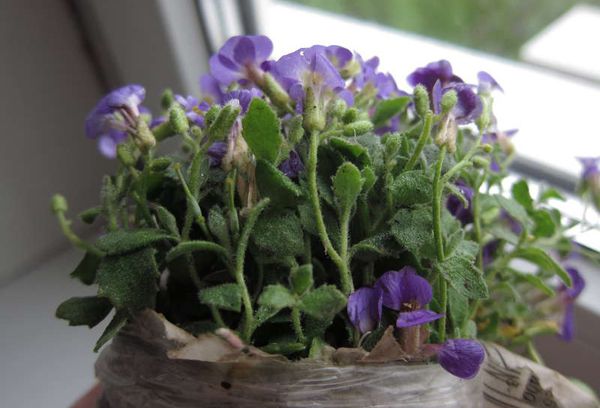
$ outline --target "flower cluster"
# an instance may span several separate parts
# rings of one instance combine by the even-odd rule
[[[584,285],[575,270],[565,269],[549,254],[570,249],[560,215],[548,203],[562,196],[551,189],[532,199],[525,179],[514,184],[510,195],[497,195],[514,151],[510,139],[516,131],[501,131],[492,109],[493,95],[503,89],[491,75],[480,71],[475,83],[464,82],[444,59],[417,69],[406,77],[407,92],[390,73],[380,72],[378,57],[368,59],[343,47],[315,45],[272,59],[273,43],[265,36],[239,36],[229,39],[210,60],[210,72],[200,78],[201,97],[163,93],[163,112],[153,116],[142,105],[146,91],[139,85],[124,86],[103,97],[85,120],[86,135],[97,140],[101,153],[120,162],[116,173],[103,179],[101,203],[81,214],[83,222],[103,224],[104,234],[91,244],[71,231],[65,198],[56,195],[52,207],[69,239],[86,254],[72,276],[99,287],[96,296],[70,298],[58,308],[57,315],[75,325],[95,326],[114,310],[113,319],[95,347],[99,348],[140,311],[149,307],[195,335],[222,327],[236,331],[244,342],[293,359],[328,355],[326,347],[361,347],[369,353],[391,333],[406,361],[435,361],[461,379],[476,376],[485,355],[481,339],[514,346],[532,342],[534,335],[550,332],[571,338],[574,302]],[[600,198],[598,160],[584,160],[583,191]],[[162,156],[155,146],[169,137],[181,140],[181,151]],[[551,324],[553,313],[537,306],[546,301],[561,309],[563,325]],[[533,273],[520,271],[510,263],[521,258],[537,266]],[[558,278],[563,282],[559,290],[551,283]]]

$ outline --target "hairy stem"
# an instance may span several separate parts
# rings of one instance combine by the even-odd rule
[[[306,338],[304,335],[301,323],[301,316],[300,311],[297,307],[293,307],[291,310],[291,316],[293,327],[299,342],[303,343],[306,342]]]
[[[446,145],[441,147],[438,160],[436,164],[433,185],[433,200],[432,204],[433,210],[433,222],[434,238],[436,249],[436,256],[439,263],[443,262],[445,259],[441,217],[442,209],[442,195],[444,183],[442,183],[441,176],[442,168],[446,153]],[[438,278],[439,282],[441,295],[440,304],[443,317],[438,322],[439,341],[444,343],[446,334],[447,289],[447,283],[444,277],[440,274]]]
[[[413,169],[417,162],[430,136],[433,118],[433,113],[430,111],[428,111],[424,118],[422,131],[417,142],[416,148],[406,164],[403,171],[408,171]]]

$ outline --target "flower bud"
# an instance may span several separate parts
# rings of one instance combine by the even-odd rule
[[[264,83],[264,87],[263,91],[269,98],[274,105],[282,108],[286,108],[290,102],[290,98],[288,94],[279,83],[271,74],[267,72],[263,77]]]
[[[159,172],[166,170],[171,164],[172,163],[171,159],[170,159],[166,157],[158,157],[160,158],[153,159],[150,164],[150,166],[151,170]]]
[[[430,102],[428,93],[426,88],[423,85],[419,84],[414,88],[413,94],[414,96],[415,108],[417,113],[420,117],[424,117],[430,107]]]
[[[174,97],[173,93],[171,89],[166,89],[163,93],[161,97],[161,105],[164,110],[168,110],[174,102]]]
[[[306,87],[306,94],[304,102],[304,124],[305,128],[309,131],[319,131],[323,130],[326,124],[326,119],[323,111],[311,87]]]
[[[169,122],[172,128],[175,133],[182,134],[186,133],[189,128],[189,123],[186,114],[184,110],[181,105],[177,104],[173,104],[169,110]]]
[[[350,123],[359,120],[359,112],[356,108],[352,107],[352,108],[347,109],[345,113],[342,118],[342,120],[346,123]]]
[[[137,128],[135,134],[133,134],[133,139],[139,149],[144,151],[155,146],[156,140],[152,132],[149,128],[148,124],[143,120],[139,119],[137,123]]]
[[[482,150],[486,153],[491,153],[493,150],[493,146],[489,144],[486,143],[481,146]]]
[[[434,140],[436,144],[440,147],[446,145],[448,152],[453,153],[456,151],[456,137],[458,131],[456,121],[452,115],[446,115],[443,119],[439,129]]]
[[[455,90],[450,90],[445,93],[444,93],[442,97],[441,102],[442,113],[444,114],[450,112],[457,102],[457,94]]]
[[[206,113],[205,116],[205,124],[207,128],[211,126],[219,115],[221,108],[219,105],[212,105]]]
[[[348,107],[346,103],[343,99],[335,99],[333,103],[330,103],[329,108],[329,114],[334,117],[339,118],[343,118],[344,115]]]
[[[482,111],[480,115],[476,120],[476,124],[480,132],[485,132],[488,128],[491,122],[491,118],[492,114],[491,109],[492,100],[491,96],[487,95],[488,96],[481,96],[480,99],[482,103]]]
[[[484,158],[479,156],[475,156],[472,160],[473,163],[476,167],[485,169],[489,168],[490,164],[490,161]]]
[[[67,201],[65,197],[59,194],[56,194],[52,197],[51,202],[51,207],[52,211],[54,214],[63,213],[68,211],[68,206]]]
[[[131,152],[130,147],[126,144],[119,144],[117,147],[117,156],[120,161],[127,167],[129,167],[134,166],[136,161]]]
[[[350,123],[344,126],[343,131],[344,136],[357,136],[362,135],[369,132],[373,130],[374,126],[372,122],[367,120],[362,120]]]

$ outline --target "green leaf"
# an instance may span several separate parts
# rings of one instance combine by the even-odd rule
[[[135,251],[141,248],[148,247],[152,245],[157,244],[165,240],[177,241],[177,238],[169,234],[164,233],[164,231],[156,229],[139,229],[137,230],[120,230],[108,233],[98,239],[96,246],[102,251],[111,256],[116,255],[124,254]]]
[[[501,195],[495,195],[494,197],[499,205],[512,217],[517,221],[524,227],[527,228],[530,226],[531,222],[525,209],[522,205],[515,201],[507,198]]]
[[[94,348],[94,352],[97,352],[105,343],[109,341],[124,327],[127,322],[128,317],[126,311],[122,310],[117,312],[97,342]]]
[[[516,246],[519,240],[519,237],[515,234],[508,228],[504,226],[499,225],[495,225],[490,229],[490,233],[495,237],[503,240]]]
[[[351,260],[355,256],[361,260],[372,261],[382,257],[398,257],[400,252],[397,245],[394,241],[391,233],[387,231],[365,239],[353,245],[350,250],[350,256]]]
[[[274,206],[292,207],[296,205],[302,194],[301,189],[278,169],[273,165],[265,160],[259,159],[256,164],[256,177],[258,188],[262,197],[269,197]]]
[[[391,188],[396,204],[400,206],[407,206],[424,203],[429,203],[432,199],[432,183],[429,177],[422,170],[414,170],[401,173],[393,182]]]
[[[83,258],[80,262],[75,269],[70,275],[72,278],[76,278],[86,285],[92,285],[95,281],[98,268],[101,258],[91,253],[87,252]]]
[[[262,351],[272,354],[276,354],[287,355],[302,351],[307,347],[302,343],[290,341],[292,342],[277,342],[269,343],[268,345],[261,347]]]
[[[306,314],[316,318],[324,320],[333,319],[333,317],[345,307],[346,303],[346,296],[333,285],[323,285],[303,296],[299,305],[299,309]]]
[[[91,328],[95,326],[103,320],[108,315],[112,308],[111,303],[106,299],[93,296],[94,297],[73,297],[60,304],[56,311],[56,317],[68,321],[70,326],[79,326],[86,325]]]
[[[231,243],[230,238],[228,223],[219,207],[215,206],[210,209],[208,216],[208,226],[210,231],[218,240],[222,244],[229,247]]]
[[[528,185],[525,180],[520,180],[512,186],[512,195],[515,200],[524,207],[527,211],[531,211],[533,208],[533,200],[530,194]]]
[[[300,221],[297,215],[291,210],[272,210],[258,219],[252,233],[252,240],[261,252],[280,259],[290,256],[295,256],[300,255],[304,252],[303,233]]]
[[[228,256],[227,250],[220,245],[210,241],[187,241],[181,243],[172,249],[167,253],[166,259],[167,263],[172,261],[180,256],[194,252],[199,251],[207,251],[216,253],[222,255],[226,257]]]
[[[180,235],[175,216],[168,210],[162,206],[156,206],[155,209],[159,224],[164,229],[171,235],[175,237],[180,237]]]
[[[292,289],[296,294],[301,295],[311,288],[314,284],[313,273],[313,269],[312,264],[306,264],[293,268],[290,275],[290,281]]]
[[[551,199],[555,199],[560,201],[564,201],[566,200],[564,196],[564,195],[554,188],[545,188],[541,193],[539,197],[539,201],[543,203],[548,201]]]
[[[530,214],[533,220],[535,225],[532,232],[534,236],[539,237],[552,237],[556,231],[557,226],[554,221],[551,215],[545,210],[538,210]]]
[[[267,103],[267,102],[259,98],[254,98],[250,104],[248,111],[242,121],[243,128],[242,133],[250,149],[257,159],[263,159],[272,163],[276,161],[282,141],[280,133],[280,124],[276,114]]]
[[[555,295],[555,289],[549,286],[543,279],[536,275],[528,273],[523,273],[516,271],[511,271],[517,278],[519,280],[527,282],[541,291],[548,296],[551,297]]]
[[[284,308],[289,308],[294,307],[297,301],[295,296],[285,287],[279,284],[277,285],[269,285],[264,288],[257,302],[259,306],[256,316],[256,326],[260,325],[275,315]]]
[[[336,137],[331,137],[329,140],[330,145],[338,151],[347,158],[356,162],[363,165],[367,165],[371,163],[371,161],[367,149],[360,144],[353,141],[352,139]]]
[[[456,249],[454,253],[447,258],[441,263],[436,263],[436,269],[460,295],[473,299],[488,298],[488,288],[481,272],[474,265],[478,247],[477,243],[470,241],[463,241]]]
[[[464,296],[452,287],[448,287],[448,309],[452,324],[455,329],[461,329],[466,321],[469,317],[469,305],[468,298]]]
[[[546,253],[543,249],[535,247],[529,247],[527,248],[520,248],[513,252],[512,257],[522,259],[529,261],[538,266],[543,270],[557,275],[569,288],[572,284],[570,276],[561,265],[556,262],[551,256]]]
[[[396,241],[411,252],[418,258],[429,257],[434,256],[432,249],[433,247],[433,227],[431,210],[427,206],[415,209],[402,209],[397,212],[392,221],[391,231]]]
[[[377,176],[374,171],[371,167],[367,166],[362,169],[361,173],[362,177],[364,180],[362,192],[364,194],[368,194],[371,189],[373,188],[377,181]]]
[[[359,169],[353,164],[349,162],[344,162],[338,169],[334,177],[333,182],[334,192],[339,206],[342,212],[350,210],[354,205],[361,191],[363,182]]]
[[[229,283],[207,288],[200,290],[198,295],[200,302],[207,305],[214,306],[220,309],[237,312],[241,312],[242,300],[242,292],[238,284],[234,283]]]
[[[401,112],[407,107],[411,100],[411,98],[407,96],[397,97],[398,98],[387,99],[380,102],[377,106],[374,114],[372,120],[376,128],[382,125],[388,120],[397,114]]]
[[[108,298],[117,309],[127,309],[133,311],[154,307],[158,289],[157,282],[159,275],[154,256],[155,249],[150,248],[145,248],[125,255],[103,257],[98,270],[97,280],[98,284],[98,296]]]
[[[87,224],[91,224],[96,220],[97,216],[101,214],[102,210],[102,206],[96,206],[98,207],[93,207],[85,210],[81,212],[78,216],[83,222]]]

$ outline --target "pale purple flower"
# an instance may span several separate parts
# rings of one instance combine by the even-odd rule
[[[262,93],[259,89],[255,88],[251,88],[247,89],[239,89],[231,91],[223,95],[222,102],[226,103],[232,100],[236,100],[239,102],[242,112],[243,113],[247,112],[249,106],[252,99],[262,97]]]
[[[485,351],[482,345],[478,341],[467,339],[450,339],[438,347],[437,357],[440,364],[445,370],[458,377],[464,379],[471,379],[475,377],[479,371],[481,365],[485,358]]]
[[[184,110],[189,121],[196,125],[200,127],[204,127],[204,116],[199,112],[206,112],[210,106],[205,102],[200,102],[196,97],[190,96],[184,97],[180,95],[175,95],[175,100],[181,105]]]
[[[586,158],[578,158],[583,167],[581,178],[585,181],[595,181],[599,177],[600,173],[600,157],[588,157]]]
[[[261,64],[269,58],[273,49],[273,45],[271,41],[268,37],[261,35],[253,36],[235,36],[228,39],[218,52],[210,58],[209,62],[211,73],[216,80],[223,86],[228,86],[232,83],[238,81],[245,81],[256,82],[262,74]]]
[[[474,195],[473,189],[467,185],[464,181],[460,180],[455,181],[455,185],[464,196],[468,203],[468,207],[465,207],[462,201],[458,197],[451,195],[448,197],[446,206],[449,212],[453,215],[464,225],[468,224],[473,222],[472,203],[473,193]]]
[[[298,177],[300,173],[304,172],[304,165],[300,157],[296,151],[292,150],[289,155],[288,159],[284,160],[279,166],[279,168],[284,174],[290,178],[294,179]]]
[[[558,296],[565,309],[561,325],[561,329],[559,335],[564,341],[571,341],[574,336],[574,308],[575,302],[585,287],[585,281],[577,269],[568,266],[566,269],[570,276],[572,281],[572,286],[568,287],[562,283],[561,285]]]
[[[137,125],[137,121],[140,114],[140,105],[145,97],[145,89],[139,85],[128,85],[112,91],[103,97],[91,111],[88,115],[85,121],[85,130],[87,137],[98,140],[98,145],[100,150],[103,155],[109,158],[115,158],[117,145],[126,139],[128,132],[135,132]]]
[[[489,93],[494,90],[498,90],[504,92],[503,88],[499,84],[490,74],[484,71],[480,71],[478,74],[478,91],[481,93]]]
[[[335,45],[328,46],[316,45],[312,47],[316,52],[321,53],[326,56],[326,57],[332,64],[335,67],[339,70],[343,68],[352,60],[353,56],[351,51],[343,47]]]
[[[350,294],[347,305],[347,310],[350,321],[361,333],[365,333],[374,330],[381,319],[382,309],[382,293],[380,289],[376,288],[363,287]]]
[[[409,94],[398,89],[396,82],[392,75],[388,73],[376,72],[379,65],[379,57],[374,57],[366,61],[363,60],[361,56],[357,53],[356,58],[362,68],[353,80],[353,87],[359,90],[364,90],[367,86],[371,86],[375,88],[377,92],[376,96],[379,98],[386,99],[394,95],[407,95]]]
[[[210,74],[205,74],[200,77],[200,89],[204,97],[208,97],[210,101],[217,104],[223,104],[224,92],[222,87],[214,76]]]

